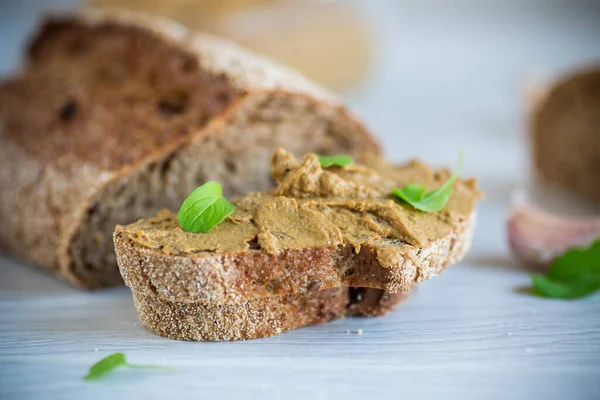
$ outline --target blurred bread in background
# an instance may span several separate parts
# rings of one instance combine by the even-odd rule
[[[337,91],[349,88],[360,82],[367,72],[371,51],[371,44],[365,23],[351,3],[313,0],[140,0],[89,0],[89,6],[101,8],[124,8],[166,17],[180,22],[192,28],[232,39],[246,47],[293,67],[324,86]]]
[[[551,185],[565,189],[596,202],[600,202],[600,64],[563,77],[556,81],[543,92],[538,93],[535,97],[535,104],[532,111],[532,144],[535,168],[540,178]]]

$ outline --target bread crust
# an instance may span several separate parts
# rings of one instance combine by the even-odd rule
[[[309,293],[250,300],[232,304],[179,303],[164,300],[155,294],[133,292],[134,303],[142,323],[148,330],[155,334],[177,340],[218,341],[246,340],[273,336],[289,330],[342,318],[346,316],[381,316],[392,310],[399,304],[408,299],[410,292],[404,292],[393,294],[374,289],[366,289],[360,299],[350,302],[349,289],[341,287]]]
[[[94,26],[105,24],[138,27],[196,57],[203,70],[216,77],[223,78],[239,93],[239,97],[224,111],[212,120],[202,129],[195,131],[188,136],[171,141],[144,153],[132,163],[118,162],[108,167],[87,162],[86,158],[65,158],[60,154],[52,154],[43,160],[32,151],[32,143],[19,143],[12,139],[7,126],[3,126],[2,110],[0,106],[0,187],[5,188],[0,201],[0,220],[4,223],[0,235],[0,247],[24,260],[52,270],[62,277],[77,285],[94,288],[104,284],[74,274],[72,256],[70,250],[76,233],[83,223],[87,214],[107,186],[135,173],[158,161],[167,159],[177,151],[204,136],[217,140],[220,132],[227,129],[227,121],[256,97],[285,96],[311,103],[325,114],[336,115],[352,125],[355,135],[354,153],[364,152],[379,153],[379,147],[361,123],[343,106],[335,96],[294,72],[213,36],[195,33],[175,23],[162,19],[129,12],[86,10],[73,16],[60,18],[66,24],[74,22]],[[228,182],[221,182],[227,190]],[[85,131],[77,135],[86,135]]]

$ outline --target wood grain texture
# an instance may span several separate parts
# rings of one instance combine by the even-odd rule
[[[600,311],[598,298],[575,302],[555,302],[514,293],[514,289],[527,283],[527,278],[504,257],[488,258],[474,254],[472,260],[423,285],[411,301],[391,315],[377,319],[349,319],[297,330],[270,339],[231,343],[192,343],[171,341],[149,334],[139,323],[127,288],[89,295],[65,288],[58,282],[42,291],[3,290],[0,305],[0,360],[4,365],[0,385],[8,394],[46,393],[68,397],[68,393],[102,398],[118,391],[119,395],[149,393],[166,396],[177,384],[177,395],[184,396],[205,393],[212,398],[229,398],[240,394],[300,398],[343,396],[351,398],[367,393],[385,395],[397,390],[413,397],[443,395],[449,391],[486,395],[494,392],[526,399],[528,394],[550,398],[583,398],[600,389],[600,350],[600,323],[596,317]],[[100,384],[86,384],[80,379],[94,361],[114,351],[124,351],[132,362],[174,366],[178,370],[173,373],[138,371],[125,371]],[[52,279],[3,259],[10,281],[24,278],[32,282]],[[362,336],[346,332],[363,329]]]
[[[382,40],[380,62],[366,86],[349,99],[379,134],[392,159],[399,161],[418,155],[430,163],[452,165],[461,147],[466,153],[463,175],[478,175],[489,198],[482,204],[472,252],[462,264],[421,285],[413,299],[394,313],[379,319],[347,319],[292,331],[280,336],[248,342],[222,343],[188,343],[159,338],[145,331],[137,320],[130,294],[126,288],[95,293],[81,293],[50,277],[5,257],[0,259],[0,399],[56,398],[117,399],[188,397],[211,399],[244,398],[324,399],[328,398],[487,399],[600,399],[600,296],[575,302],[552,301],[525,296],[515,289],[528,284],[528,277],[509,256],[503,225],[511,190],[527,173],[518,90],[528,71],[556,72],[571,64],[600,57],[596,38],[600,33],[599,12],[576,6],[557,10],[538,0],[524,3],[482,2],[475,8],[451,8],[443,2],[364,2],[365,12],[375,19]],[[91,364],[113,351],[124,351],[132,362],[175,366],[174,373],[124,370],[102,382],[86,383],[81,379]],[[363,329],[362,336],[346,332]]]

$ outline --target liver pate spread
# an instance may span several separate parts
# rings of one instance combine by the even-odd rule
[[[414,251],[449,234],[475,211],[475,202],[480,196],[475,180],[457,180],[450,199],[442,211],[435,213],[421,212],[392,196],[392,190],[410,183],[424,184],[429,190],[439,187],[450,175],[448,171],[435,172],[417,160],[403,166],[390,166],[376,159],[369,163],[371,168],[359,165],[322,168],[316,154],[307,154],[302,162],[280,148],[271,158],[272,175],[277,186],[269,192],[253,193],[234,201],[237,207],[234,213],[208,233],[188,233],[180,227],[176,214],[166,210],[161,211],[157,216],[123,227],[123,233],[130,239],[145,247],[162,251],[167,254],[192,254],[210,257],[217,252],[246,252],[259,250],[273,255],[284,249],[351,245],[358,255],[362,246],[367,245],[376,249],[377,258],[382,268],[392,266],[404,257],[414,259]]]

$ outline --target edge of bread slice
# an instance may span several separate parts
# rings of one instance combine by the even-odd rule
[[[414,162],[398,166],[383,164],[370,168],[358,164],[344,167],[322,167],[316,154],[308,153],[301,162],[283,149],[278,149],[271,158],[272,173],[277,186],[270,191],[250,194],[234,201],[237,210],[209,233],[190,233],[182,228],[175,214],[164,209],[154,217],[116,228],[114,234],[115,251],[120,270],[126,284],[137,294],[156,294],[166,301],[185,303],[230,304],[254,299],[305,293],[339,287],[359,287],[374,288],[394,293],[407,290],[414,284],[430,278],[461,259],[469,249],[475,224],[476,202],[482,195],[473,179],[455,181],[452,194],[443,210],[431,213],[422,212],[391,196],[392,188],[418,182],[430,188],[440,186],[449,176],[448,171],[435,172],[425,164]]]
[[[166,301],[156,294],[148,293],[142,294],[134,291],[133,298],[141,322],[148,330],[157,335],[179,340],[210,341],[226,341],[254,339],[272,336],[294,329],[310,325],[322,323],[349,316],[382,316],[410,297],[410,291],[393,294],[374,289],[340,288],[307,293],[244,301],[236,304],[221,304],[181,303]]]
[[[114,236],[115,248],[122,277],[135,294],[157,296],[166,301],[182,303],[235,304],[250,298],[267,298],[290,294],[304,294],[310,292],[315,286],[322,290],[345,286],[374,288],[393,293],[409,290],[415,283],[421,282],[441,273],[449,266],[458,263],[470,249],[475,223],[475,213],[472,213],[458,228],[446,236],[420,249],[414,257],[404,257],[391,267],[383,269],[377,259],[377,255],[370,246],[363,246],[357,255],[352,245],[342,247],[332,246],[318,248],[288,249],[272,255],[257,251],[250,251],[243,254],[221,254],[210,257],[200,257],[165,254],[161,251],[144,247],[131,240],[117,228]],[[271,290],[278,285],[280,290]]]

